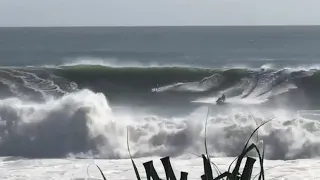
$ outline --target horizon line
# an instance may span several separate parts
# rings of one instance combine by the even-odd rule
[[[115,26],[107,25],[80,25],[60,26],[0,26],[0,28],[80,28],[99,27],[117,28],[128,27],[132,28],[135,27],[305,27],[320,26],[320,24],[300,25],[275,25],[269,24],[271,25],[120,25]]]

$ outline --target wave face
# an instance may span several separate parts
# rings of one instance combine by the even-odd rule
[[[73,66],[66,66],[43,68],[0,68],[2,91],[1,96],[6,97],[13,95],[17,97],[31,100],[38,99],[46,99],[53,96],[57,97],[76,90],[87,88],[97,92],[102,92],[113,102],[130,100],[156,101],[161,99],[163,101],[169,101],[173,99],[190,102],[199,98],[204,98],[215,97],[222,93],[226,94],[227,98],[237,98],[241,99],[250,98],[270,99],[277,95],[289,93],[299,90],[315,102],[319,88],[320,74],[317,69],[294,69],[290,68],[278,69],[247,69],[243,68],[233,69],[213,69],[182,67],[127,67],[123,68],[109,67],[98,65],[75,65]]]
[[[246,140],[256,126],[271,117],[275,118],[272,122],[261,129],[257,142],[262,141],[266,146],[266,159],[281,159],[312,158],[320,155],[319,130],[320,125],[316,114],[312,111],[297,118],[296,109],[311,107],[315,109],[319,104],[319,87],[320,75],[318,69],[247,69],[243,68],[227,69],[213,69],[182,67],[109,67],[98,65],[71,65],[54,67],[1,68],[0,133],[0,156],[49,157],[59,157],[74,156],[79,157],[128,158],[126,143],[126,128],[128,127],[130,146],[135,157],[156,156],[190,156],[190,153],[201,154],[203,151],[204,125],[207,109],[203,105],[214,102],[217,96],[224,93],[229,104],[225,106],[210,106],[208,141],[210,152],[215,156],[237,156],[238,150]]]

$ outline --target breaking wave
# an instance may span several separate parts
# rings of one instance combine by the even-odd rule
[[[37,67],[21,68],[0,68],[0,74],[1,90],[0,97],[4,98],[10,96],[14,96],[31,100],[44,100],[53,96],[57,97],[77,90],[86,88],[96,92],[103,92],[113,103],[115,100],[140,99],[154,101],[157,99],[168,100],[176,99],[176,102],[188,102],[205,98],[215,98],[223,93],[229,98],[233,98],[246,99],[246,98],[266,100],[274,97],[280,95],[293,92],[298,89],[311,99],[318,99],[320,76],[319,69],[295,69],[291,68],[277,69],[248,69],[244,68],[220,69],[181,67],[110,67],[99,65],[71,65],[65,66],[41,68]]]
[[[190,156],[204,152],[204,126],[207,109],[203,107],[183,116],[171,118],[166,118],[154,115],[132,112],[124,109],[119,111],[112,109],[103,93],[95,93],[89,90],[82,90],[65,95],[58,99],[47,101],[43,103],[27,102],[14,98],[0,100],[1,131],[0,138],[0,156],[7,156],[42,157],[61,157],[72,156],[84,158],[89,157],[116,159],[128,157],[126,142],[126,128],[128,127],[130,147],[134,157],[159,156]],[[319,120],[310,117],[316,113],[308,111],[301,112],[302,116],[297,116],[284,110],[264,109],[263,113],[258,109],[253,109],[249,112],[246,108],[231,108],[222,112],[211,109],[208,122],[208,132],[207,136],[209,153],[216,157],[237,156],[241,147],[255,128],[270,117],[276,118],[258,132],[259,138],[252,139],[258,142],[262,141],[266,147],[266,159],[285,159],[308,158],[320,156],[320,143],[319,139],[320,125]]]
[[[262,141],[266,147],[266,159],[283,159],[312,158],[320,155],[319,129],[320,125],[316,111],[297,111],[291,107],[284,105],[284,101],[289,105],[295,104],[302,105],[307,101],[314,110],[319,106],[319,71],[315,69],[244,69],[214,69],[179,67],[130,67],[116,68],[97,65],[71,65],[56,67],[0,68],[0,91],[0,156],[49,157],[64,157],[68,156],[110,158],[127,158],[126,131],[128,126],[130,147],[134,157],[159,156],[191,156],[203,153],[204,126],[207,109],[206,102],[211,103],[221,93],[226,94],[230,106],[210,106],[210,112],[207,138],[211,154],[215,156],[237,156],[238,150],[247,139],[255,127],[270,117],[276,118],[260,130],[257,142]],[[173,112],[171,116],[154,113],[165,110]],[[178,113],[182,107],[192,106],[196,105],[182,113]],[[144,107],[154,106],[154,112],[144,109]],[[263,106],[265,102],[270,102],[270,106]]]

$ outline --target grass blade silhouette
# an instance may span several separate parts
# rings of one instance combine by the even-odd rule
[[[260,125],[252,132],[245,145],[241,153],[242,155],[244,151],[245,151],[250,140],[258,129],[267,123],[273,120],[275,118],[272,118],[266,121]],[[236,158],[235,158],[229,166],[228,171],[230,172],[231,167],[233,163],[237,160],[239,156]]]
[[[103,178],[103,180],[107,180],[104,174],[98,165],[95,166],[99,169],[99,171]]]
[[[219,169],[215,163],[211,162],[208,152],[207,143],[207,126],[210,113],[210,108],[208,105],[208,109],[205,123],[205,136],[204,138],[205,150],[208,162],[209,162],[209,164],[210,166],[210,163],[213,164],[214,167],[217,174],[220,175],[221,175],[221,173]]]
[[[127,130],[127,147],[130,158],[131,161],[134,169],[137,180],[141,180],[138,170],[134,162],[130,151],[129,141],[129,137],[128,126],[126,130]]]

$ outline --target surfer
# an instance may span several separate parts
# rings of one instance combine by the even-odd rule
[[[221,104],[225,102],[225,98],[226,100],[224,93],[222,96],[218,98],[216,102],[217,104]]]

